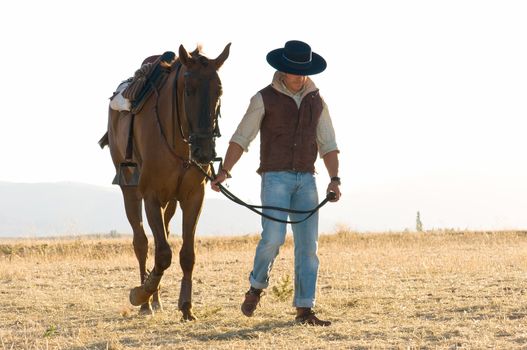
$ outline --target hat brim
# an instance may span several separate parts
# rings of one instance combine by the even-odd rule
[[[283,48],[279,48],[271,51],[267,54],[266,59],[269,64],[274,68],[279,71],[286,73],[297,75],[312,75],[320,73],[326,69],[327,64],[324,58],[312,51],[312,60],[308,63],[302,63],[298,64],[285,59],[283,54],[284,50]]]

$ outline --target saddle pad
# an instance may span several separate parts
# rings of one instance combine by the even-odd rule
[[[110,99],[110,108],[117,111],[130,111],[131,107],[131,101],[126,98],[122,94],[125,89],[129,86],[131,82],[129,78],[128,80],[123,81],[117,88],[113,95]]]

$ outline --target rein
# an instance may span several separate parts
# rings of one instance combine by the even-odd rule
[[[228,190],[221,184],[217,184],[220,189],[220,192],[232,201],[247,208],[261,216],[274,221],[289,224],[297,224],[306,221],[328,202],[336,198],[335,192],[328,192],[325,199],[314,208],[310,210],[298,210],[279,207],[271,206],[260,206],[248,204]],[[288,213],[299,214],[309,214],[301,220],[282,220],[267,214],[263,213],[263,209],[274,210]],[[212,162],[210,163],[213,175],[211,177],[201,166],[201,165],[193,160],[190,161],[202,172],[209,181],[213,181],[216,176]],[[215,158],[214,161],[219,161],[221,168],[222,158]]]
[[[179,129],[180,135],[183,141],[188,144],[190,143],[184,135],[179,111],[178,90],[177,86],[179,77],[180,70],[182,66],[182,65],[179,61],[175,64],[177,64],[176,73],[174,83],[173,91],[172,116],[176,113]]]

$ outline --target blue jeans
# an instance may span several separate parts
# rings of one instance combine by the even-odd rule
[[[318,242],[318,212],[302,223],[291,224],[293,233],[295,262],[294,294],[293,307],[313,307],[315,303],[315,297],[319,263],[317,254]],[[279,171],[262,173],[261,200],[263,206],[272,206],[302,210],[310,210],[316,207],[318,203],[318,196],[314,174],[310,173],[300,172]],[[262,229],[261,238],[256,249],[253,268],[249,279],[252,287],[260,289],[268,288],[269,283],[269,277],[274,261],[278,254],[281,246],[285,242],[286,230],[286,224],[262,218]],[[272,210],[263,210],[265,214],[284,220],[288,219],[288,213]],[[296,221],[305,218],[307,214],[289,214],[289,220]]]

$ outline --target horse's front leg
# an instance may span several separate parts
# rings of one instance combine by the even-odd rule
[[[183,230],[182,237],[183,241],[180,253],[180,263],[183,274],[178,305],[183,315],[183,320],[195,320],[196,318],[192,310],[192,275],[195,262],[195,251],[194,242],[196,225],[202,208],[204,193],[204,189],[200,189],[197,193],[183,201],[181,205],[183,212]]]
[[[142,210],[142,199],[136,187],[121,187],[123,195],[126,214],[133,231],[133,246],[135,254],[139,264],[140,283],[143,284],[146,277],[146,264],[148,252],[148,240],[143,227]],[[152,314],[152,309],[149,300],[141,305],[140,312],[142,314]]]
[[[177,200],[173,199],[173,200],[169,201],[164,211],[164,223],[166,235],[167,239],[170,234],[169,228],[169,224],[176,211],[177,207]],[[153,295],[153,300],[151,306],[154,311],[162,311],[163,309],[162,303],[161,301],[159,288]]]
[[[158,291],[161,279],[165,270],[170,266],[172,257],[171,249],[168,243],[165,229],[163,211],[163,205],[155,198],[144,198],[145,209],[149,225],[153,233],[155,245],[155,262],[154,267],[141,286],[133,288],[130,292],[130,302],[134,305],[140,305],[146,302],[154,293]]]

